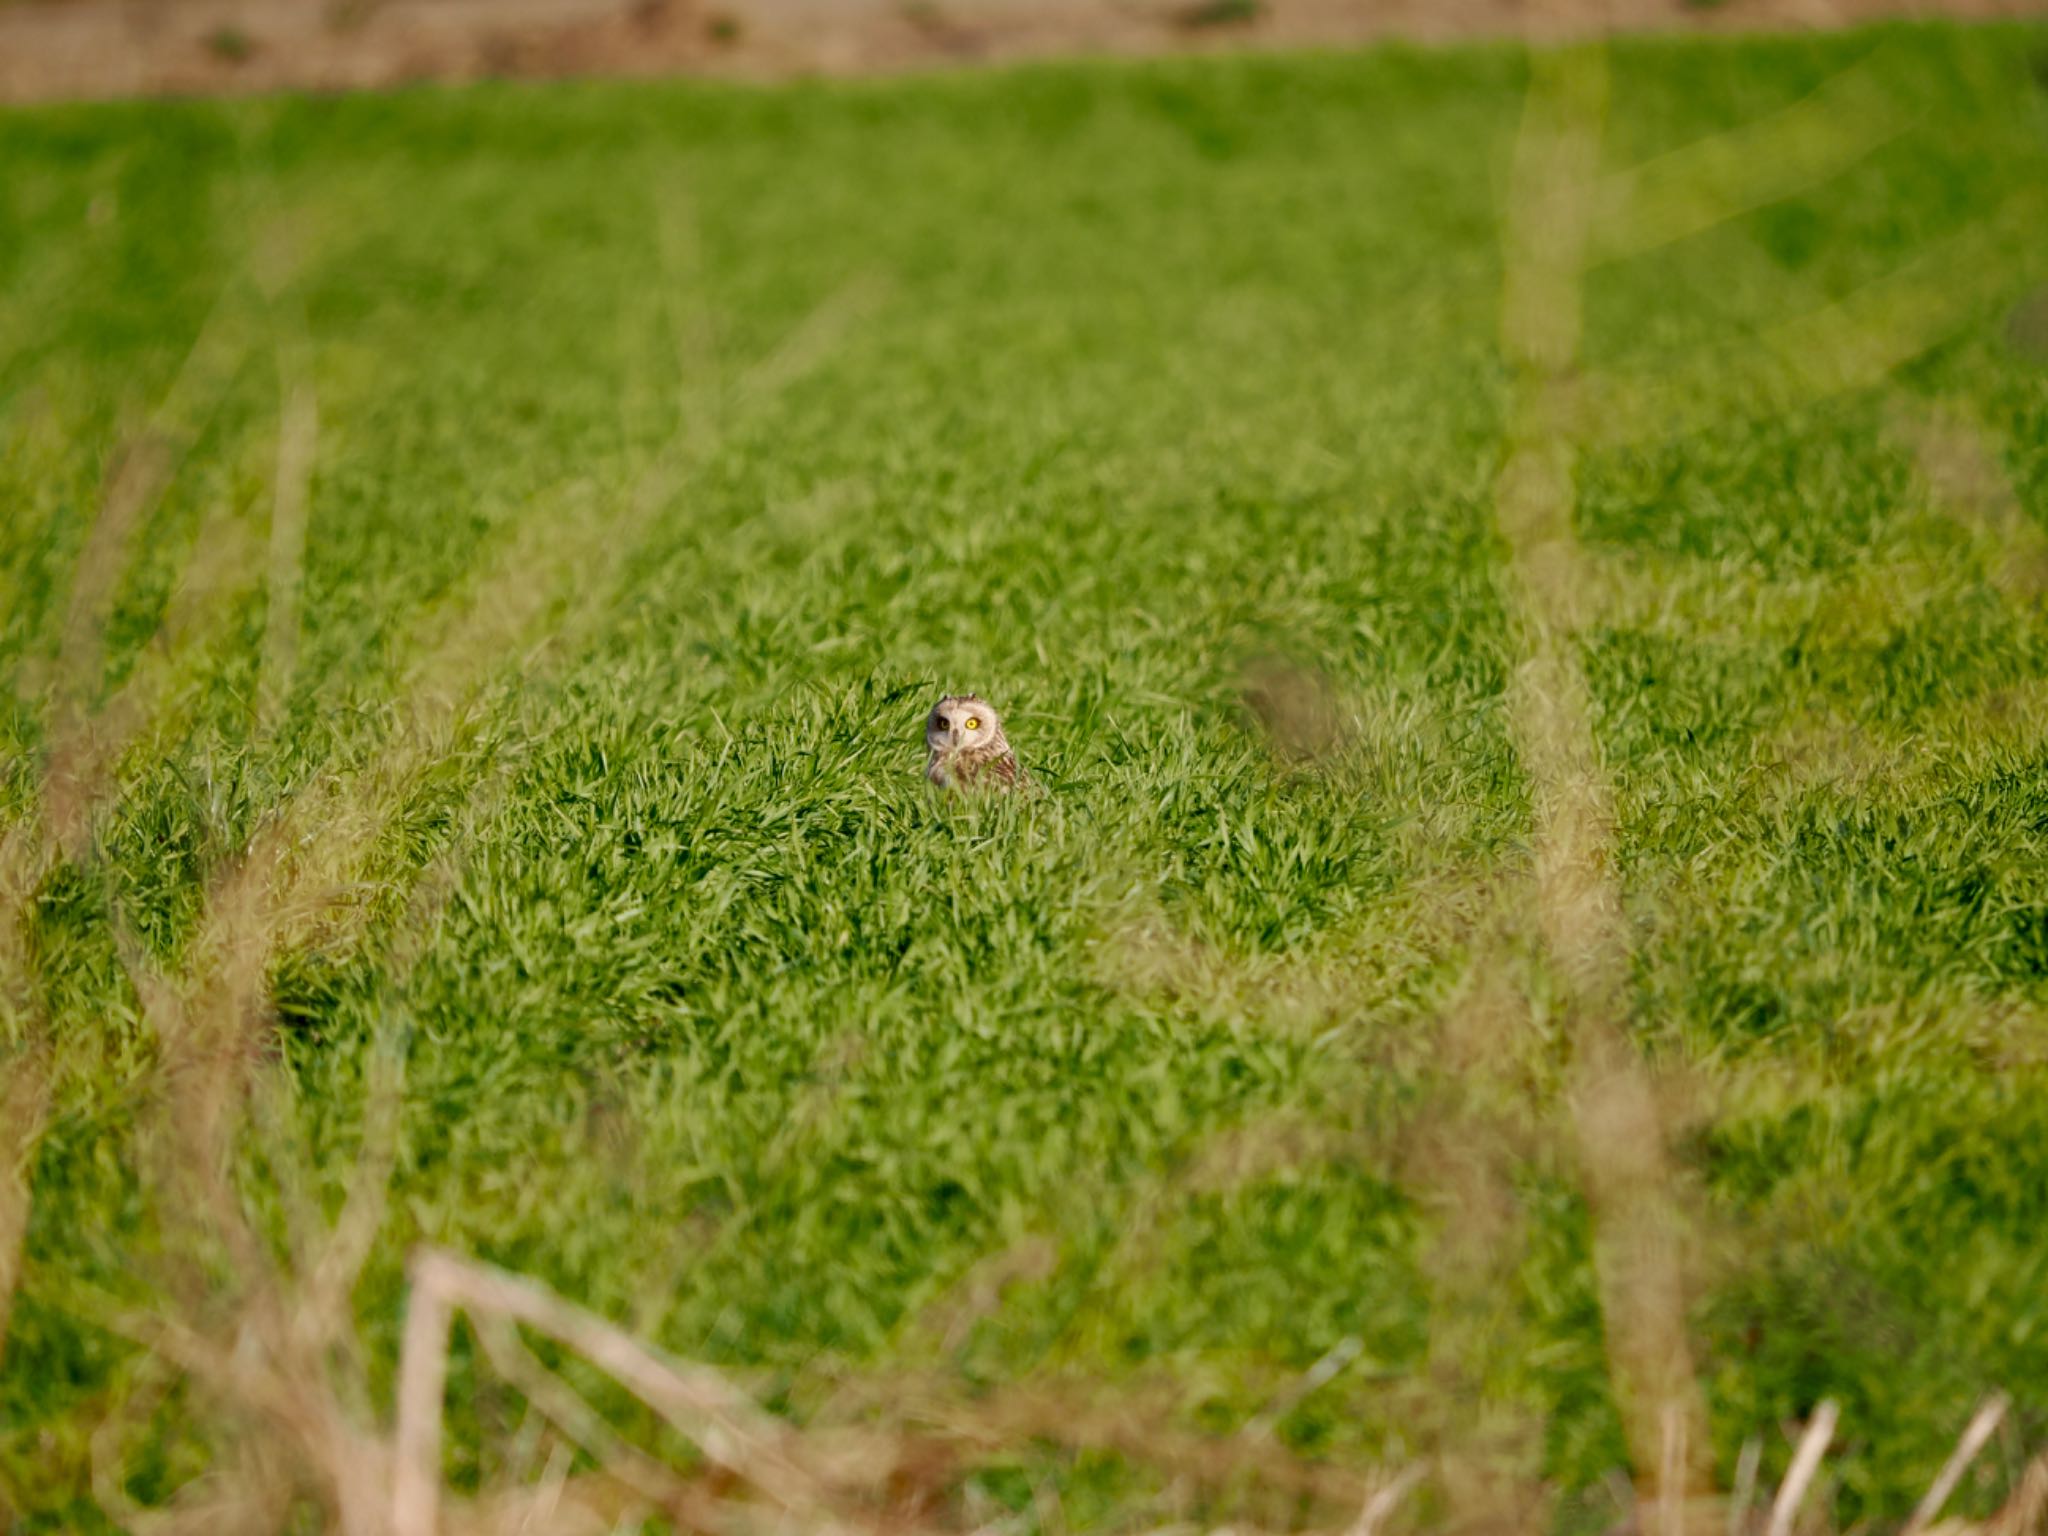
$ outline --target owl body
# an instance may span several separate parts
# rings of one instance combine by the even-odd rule
[[[928,759],[925,777],[942,788],[1013,788],[1027,781],[1007,740],[999,715],[984,699],[972,694],[942,697],[927,719],[926,733]]]

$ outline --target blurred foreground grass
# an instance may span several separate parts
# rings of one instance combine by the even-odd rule
[[[673,1351],[723,1367],[799,1422],[849,1401],[1044,1393],[942,1486],[963,1507],[1082,1527],[1164,1518],[1312,1521],[1315,1492],[1159,1471],[1127,1436],[1063,1445],[1099,1392],[1158,1432],[1277,1439],[1308,1464],[1357,1468],[1439,1457],[1452,1516],[1489,1474],[1557,1496],[1547,1521],[1605,1523],[1627,1460],[1565,1102],[1570,1042],[1533,939],[1530,795],[1506,707],[1521,655],[1492,497],[1509,407],[1500,224],[1526,64],[1502,48],[1108,66],[762,92],[614,85],[34,111],[0,121],[0,806],[54,855],[22,863],[5,1043],[48,1095],[27,1145],[33,1201],[0,1378],[0,1495],[30,1530],[95,1526],[94,1430],[123,1425],[111,1486],[150,1504],[210,1464],[229,1429],[107,1323],[208,1294],[235,1259],[176,1239],[156,1110],[179,1101],[138,975],[207,977],[229,874],[254,846],[305,875],[265,922],[262,1113],[226,1138],[238,1198],[275,1245],[344,1202],[379,1074],[403,1065],[392,1190],[352,1300],[373,1398],[389,1394],[409,1248],[430,1241],[530,1274]],[[1613,801],[1634,1036],[1657,1084],[1689,1218],[1689,1329],[1725,1487],[1744,1444],[1839,1399],[1844,1437],[1825,1492],[1840,1522],[1904,1514],[1986,1391],[2015,1394],[2004,1437],[1957,1502],[1989,1509],[2048,1430],[2048,633],[2035,562],[2048,509],[2048,383],[2032,310],[2048,132],[2036,32],[1913,28],[1801,40],[1616,44],[1604,159],[1617,170],[1787,108],[1853,67],[1869,143],[1731,219],[1663,211],[1671,243],[1608,252],[1586,280],[1585,377],[1616,380],[1579,467],[1576,640]],[[1772,393],[1741,359],[1906,273],[1905,303],[1955,302],[1891,377]],[[940,802],[917,776],[929,698],[972,687],[1000,702],[1041,798]],[[472,1486],[519,1470],[518,1408],[462,1339],[453,1358],[451,1477]]]

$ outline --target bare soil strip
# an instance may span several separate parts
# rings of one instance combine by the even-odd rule
[[[1718,31],[1823,27],[1898,16],[1986,18],[2048,15],[2048,0],[1556,0],[1533,19],[1518,0],[0,0],[0,102],[306,89],[341,90],[480,78],[703,75],[750,80],[891,73],[1073,55],[1144,55],[1232,48],[1349,46],[1389,36],[1432,42],[1535,31],[1544,36],[1577,36],[1619,28]]]

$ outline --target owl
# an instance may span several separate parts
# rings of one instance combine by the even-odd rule
[[[1027,782],[1004,733],[999,715],[986,701],[972,694],[943,697],[934,707],[926,723],[927,779],[942,787],[987,787],[1010,789]]]

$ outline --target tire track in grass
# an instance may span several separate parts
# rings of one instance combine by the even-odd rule
[[[264,730],[274,729],[290,693],[296,671],[300,634],[300,591],[302,583],[312,468],[318,441],[319,415],[315,385],[301,345],[279,348],[279,375],[282,390],[266,582],[267,604],[259,686],[259,716]]]
[[[160,700],[165,682],[160,656],[147,658],[127,684],[103,705],[92,704],[105,668],[105,633],[135,544],[149,518],[242,365],[248,351],[250,318],[232,291],[233,278],[195,338],[169,388],[145,421],[117,450],[75,570],[57,655],[47,677],[29,679],[29,693],[44,683],[52,698],[41,802],[43,861],[82,854],[92,812],[112,790],[108,780],[116,761]],[[237,541],[219,540],[211,553],[219,554]]]
[[[256,721],[259,734],[274,735],[293,687],[300,645],[301,601],[312,472],[319,439],[319,412],[312,344],[301,287],[306,235],[304,212],[277,205],[269,178],[246,178],[243,195],[253,233],[251,266],[271,323],[279,401],[267,557],[264,580],[266,610],[256,688]]]
[[[1779,794],[1790,801],[1824,785],[1844,794],[1867,795],[1880,788],[1895,800],[1912,800],[1934,794],[1975,773],[1993,756],[2037,754],[2048,741],[2048,679],[2031,678],[1987,690],[1921,716],[1905,729],[1880,730],[1840,717],[1798,723],[1776,734],[1773,748],[1783,768]],[[2004,465],[1999,435],[1968,407],[1957,402],[1900,401],[1896,408],[1893,433],[1910,454],[1932,510],[1959,526],[1975,544],[1984,578],[2016,616],[2038,616],[2048,589],[2048,536],[2028,513]]]
[[[1596,1258],[1614,1380],[1629,1432],[1631,1456],[1666,1531],[1696,1521],[1708,1485],[1703,1418],[1684,1331],[1686,1233],[1655,1082],[1638,1059],[1627,1032],[1630,939],[1614,870],[1616,800],[1597,748],[1590,691],[1575,636],[1618,597],[1661,613],[1658,574],[1598,567],[1572,536],[1576,442],[1609,447],[1710,429],[1754,415],[1759,398],[1784,408],[1868,385],[1955,331],[2009,281],[2001,257],[2033,211],[2021,205],[1926,252],[1909,268],[1729,349],[1648,369],[1580,374],[1578,312],[1588,267],[1639,254],[1825,180],[1905,126],[1869,62],[1829,82],[1793,108],[1619,174],[1597,174],[1604,82],[1573,103],[1574,64],[1545,59],[1518,161],[1519,197],[1504,340],[1520,376],[1508,458],[1498,483],[1498,519],[1512,551],[1510,604],[1525,653],[1511,701],[1517,743],[1537,794],[1538,843],[1533,882],[1496,881],[1490,899],[1534,896],[1541,960],[1532,986],[1508,982],[1523,935],[1509,913],[1482,941],[1467,992],[1450,1007],[1445,1040],[1453,1112],[1417,1129],[1409,1167],[1415,1182],[1450,1216],[1433,1278],[1439,1312],[1461,1326],[1432,1339],[1433,1369],[1451,1376],[1449,1400],[1474,1402],[1465,1375],[1501,1350],[1499,1293],[1511,1287],[1515,1203],[1504,1170],[1557,1155],[1530,1097],[1502,1071],[1534,1029],[1530,998],[1562,992],[1574,1055],[1571,1131],[1598,1231]],[[1302,989],[1262,987],[1224,958],[1156,938],[1142,924],[1114,936],[1108,983],[1140,992],[1155,984],[1222,1010],[1272,1014],[1275,1002],[1304,1001],[1310,1015],[1349,993],[1343,976],[1303,967],[1277,973]],[[1451,1503],[1468,1519],[1528,1520],[1532,1480],[1499,1469],[1540,1447],[1540,1435],[1485,1403],[1438,1469]],[[1913,570],[1884,571],[1856,615],[1911,587]],[[1761,607],[1778,599],[1770,585],[1751,582],[1743,595]],[[1707,592],[1713,608],[1733,607],[1722,591]]]
[[[1596,54],[1539,58],[1512,182],[1503,340],[1517,379],[1506,461],[1496,483],[1496,519],[1511,549],[1510,610],[1524,650],[1510,701],[1512,734],[1534,784],[1538,833],[1533,890],[1541,955],[1532,978],[1513,916],[1479,946],[1467,987],[1444,1016],[1450,1113],[1416,1130],[1408,1175],[1444,1218],[1426,1256],[1436,1300],[1429,1371],[1451,1399],[1481,1407],[1438,1466],[1450,1503],[1471,1521],[1525,1522],[1540,1487],[1541,1425],[1487,1394],[1486,1381],[1516,1323],[1498,1299],[1513,1290],[1523,1244],[1509,1169],[1554,1160],[1560,1154],[1523,1082],[1544,968],[1562,982],[1574,1053],[1571,1130],[1598,1229],[1596,1258],[1611,1367],[1640,1483],[1654,1485],[1656,1516],[1669,1531],[1694,1518],[1711,1486],[1702,1408],[1684,1330],[1686,1242],[1655,1089],[1625,1035],[1630,938],[1614,872],[1616,803],[1594,739],[1591,696],[1574,638],[1621,597],[1656,612],[1664,603],[1641,573],[1588,557],[1572,534],[1576,440],[1605,444],[1705,429],[1748,405],[1745,392],[1671,385],[1657,373],[1582,374],[1579,353],[1585,272],[1599,264],[1637,256],[1833,176],[1905,127],[1875,55],[1774,116],[1703,139],[1630,170],[1601,174],[1598,150],[1605,100],[1605,61]],[[1743,380],[1767,375],[1783,397],[1850,387],[1922,344],[1926,316],[1908,304],[1904,321],[1862,347],[1805,355],[1776,334],[1731,358]],[[1838,340],[1866,318],[1854,307],[1786,332]],[[1867,310],[1892,289],[1859,296]]]
[[[425,636],[407,673],[407,706],[397,726],[353,774],[320,777],[283,804],[210,893],[182,982],[168,994],[131,950],[131,972],[146,1000],[156,997],[158,1034],[209,1058],[263,1017],[268,956],[309,936],[315,924],[331,927],[341,892],[364,889],[367,861],[421,778],[445,761],[471,719],[474,703],[509,658],[523,671],[538,638],[576,626],[605,605],[636,546],[709,447],[684,426],[618,502],[578,496],[528,517],[447,625]],[[792,363],[784,346],[758,372],[766,377],[751,398],[768,401],[830,354],[850,317],[846,291],[832,295],[791,333],[802,354]],[[358,929],[370,914],[369,902],[345,905],[339,917],[345,928]],[[187,1125],[202,1136],[218,1113],[196,1102]],[[210,1167],[225,1148],[217,1143],[195,1166]]]
[[[0,1019],[9,1052],[0,1063],[0,1353],[4,1348],[33,1208],[33,1162],[47,1124],[55,1076],[50,1025],[38,990],[28,924],[37,892],[59,863],[85,855],[97,818],[117,792],[112,771],[124,751],[165,709],[171,690],[172,660],[195,636],[213,631],[232,605],[221,600],[243,542],[216,517],[201,542],[210,559],[197,560],[173,596],[158,638],[110,700],[94,705],[105,662],[105,631],[119,584],[142,527],[240,367],[246,351],[245,317],[225,293],[201,327],[164,396],[113,457],[74,576],[57,654],[44,682],[50,694],[50,726],[30,811],[0,828]]]
[[[1577,1055],[1574,1131],[1604,1235],[1600,1257],[1611,1348],[1638,1469],[1656,1468],[1657,1497],[1668,1515],[1704,1488],[1705,1439],[1684,1338],[1680,1243],[1655,1096],[1623,1033],[1629,942],[1613,877],[1614,802],[1593,742],[1590,696],[1573,637],[1599,604],[1598,583],[1571,534],[1572,430],[1625,438],[1670,427],[1673,418],[1617,408],[1635,380],[1576,382],[1582,278],[1586,267],[1663,245],[1835,173],[1902,127],[1868,61],[1775,117],[1705,140],[1622,175],[1599,176],[1597,118],[1604,109],[1604,66],[1573,78],[1582,65],[1544,58],[1528,130],[1520,142],[1505,338],[1522,376],[1508,461],[1497,484],[1498,518],[1514,552],[1512,609],[1527,652],[1512,697],[1516,742],[1537,789],[1540,832],[1534,893],[1522,881],[1492,882],[1480,905],[1498,905],[1507,891],[1536,896],[1544,954],[1572,997]],[[1511,917],[1495,932],[1480,918],[1461,931],[1479,938],[1471,979],[1446,1016],[1452,1111],[1405,1134],[1408,1177],[1447,1218],[1428,1258],[1437,1301],[1429,1370],[1447,1401],[1482,1405],[1473,1422],[1456,1425],[1457,1448],[1436,1458],[1451,1504],[1471,1520],[1523,1521],[1539,1470],[1541,1427],[1475,1389],[1511,1323],[1498,1299],[1512,1288],[1518,1209],[1504,1170],[1556,1150],[1511,1072],[1533,1023],[1528,996],[1508,978],[1520,936]],[[1172,953],[1176,989],[1218,1005],[1246,1007],[1231,967],[1197,966]],[[1128,931],[1114,948],[1132,973],[1114,977],[1125,989],[1142,981],[1152,951]],[[1833,375],[1800,373],[1788,387],[1826,387]],[[1557,92],[1591,85],[1591,99],[1572,104]],[[1340,975],[1328,995],[1350,995]]]
[[[1832,303],[1748,242],[1737,242],[1751,280],[1775,282],[1809,307],[1754,339],[1662,376],[1652,369],[1587,377],[1560,408],[1588,444],[1612,447],[1712,430],[1770,407],[1794,409],[1838,395],[1883,385],[1899,368],[1975,323],[2018,288],[2039,261],[2025,232],[2040,225],[2040,198],[2021,194],[1984,218],[1931,245],[1906,266]],[[1741,644],[1763,633],[1791,633],[1808,642],[1882,645],[1905,619],[1915,622],[1966,578],[1957,566],[1916,558],[1797,578],[1767,578],[1738,563],[1596,551],[1585,554],[1583,607],[1603,625],[1681,633],[1709,642]],[[1904,729],[1879,730],[1837,714],[1791,719],[1771,732],[1760,759],[1770,772],[1769,801],[1780,804],[1825,784],[1856,794],[1881,784],[1904,796],[1929,792],[1952,779],[1959,757],[2035,749],[2048,733],[2048,683],[2003,686],[1931,712]],[[1901,397],[1892,408],[1891,436],[1911,457],[1933,508],[1973,536],[1987,582],[2017,609],[2035,604],[2048,589],[2048,538],[2026,513],[2002,467],[1999,438],[1966,404]],[[1631,216],[1632,199],[1611,191],[1606,199],[1613,216]],[[1677,193],[1660,191],[1655,202],[1684,205]],[[1634,234],[1607,238],[1633,248]]]
[[[357,939],[373,912],[365,887],[436,902],[433,870],[370,888],[370,857],[423,775],[440,765],[473,718],[484,690],[507,670],[525,675],[539,641],[592,622],[614,592],[634,551],[719,438],[696,435],[687,421],[618,498],[576,497],[532,510],[456,611],[419,634],[395,726],[354,772],[327,771],[284,802],[207,891],[198,930],[174,974],[159,970],[116,916],[121,958],[157,1044],[162,1108],[145,1129],[144,1173],[166,1222],[169,1253],[220,1251],[228,1261],[196,1294],[172,1263],[154,1277],[161,1317],[144,1317],[109,1304],[99,1321],[152,1349],[168,1366],[219,1379],[236,1408],[270,1431],[277,1454],[245,1459],[225,1481],[229,1498],[271,1496],[283,1476],[318,1489],[345,1527],[369,1529],[389,1468],[354,1407],[366,1399],[358,1352],[336,1346],[351,1341],[347,1299],[378,1229],[400,1116],[384,1103],[379,1135],[366,1139],[345,1211],[331,1231],[301,1233],[292,1260],[278,1261],[241,1207],[232,1152],[247,1129],[262,1131],[270,1090],[290,1091],[264,1070],[262,1044],[270,1021],[269,976],[274,957],[317,933]],[[832,295],[765,361],[741,377],[750,409],[768,405],[835,350],[867,291],[858,286]],[[498,780],[494,773],[469,786],[469,807]]]
[[[681,193],[657,186],[655,204],[662,283],[675,298],[678,404],[675,428],[620,487],[560,484],[533,497],[455,600],[423,613],[397,648],[402,658],[396,718],[357,769],[330,772],[275,814],[295,827],[292,884],[335,891],[369,888],[366,862],[418,784],[462,749],[463,735],[478,725],[478,706],[494,682],[530,677],[548,652],[586,640],[604,619],[659,518],[693,483],[736,426],[773,405],[838,350],[876,301],[876,283],[858,274],[799,317],[773,351],[735,371],[730,400],[724,398],[690,205]],[[372,914],[371,903],[358,900],[341,913],[342,938],[353,941]],[[279,454],[281,477],[289,461],[310,457],[312,443]],[[281,910],[276,916],[298,933],[304,925]],[[272,940],[288,948],[298,937],[278,932]]]
[[[1899,430],[1910,448],[1934,509],[1950,518],[1984,544],[1988,579],[2008,603],[2025,610],[2048,592],[2048,534],[2030,519],[2003,465],[2001,446],[1992,429],[1962,406],[1948,405],[1903,415]]]
[[[198,926],[174,970],[161,969],[115,909],[116,949],[155,1043],[151,1076],[164,1092],[144,1131],[142,1174],[157,1196],[173,1250],[224,1253],[234,1283],[204,1295],[179,1282],[175,1260],[157,1279],[155,1322],[78,1293],[76,1306],[152,1348],[184,1330],[204,1356],[215,1341],[197,1320],[228,1311],[243,1343],[220,1348],[243,1363],[228,1375],[248,1411],[271,1423],[344,1513],[363,1495],[357,1428],[327,1381],[347,1326],[345,1299],[373,1238],[397,1115],[363,1152],[364,1179],[352,1179],[347,1211],[332,1232],[294,1243],[299,1263],[281,1266],[243,1213],[231,1155],[242,1134],[266,1132],[262,1035],[269,1020],[269,972],[275,957],[298,942],[359,937],[378,893],[360,878],[421,777],[443,763],[493,679],[530,670],[535,641],[591,623],[613,594],[635,549],[719,440],[719,432],[679,432],[635,476],[623,497],[543,497],[456,607],[413,630],[405,697],[395,723],[356,769],[331,764],[273,810],[247,846],[228,859],[206,894]],[[174,428],[203,412],[239,369],[246,339],[238,312],[204,331],[137,451],[113,479],[80,566],[55,677],[51,748],[32,814],[4,830],[4,974],[8,1020],[40,1038],[33,978],[20,944],[28,898],[57,859],[85,857],[95,819],[118,792],[112,765],[161,704],[169,663],[138,668],[115,715],[88,703],[102,664],[106,614],[140,525],[192,435]],[[297,357],[285,357],[270,563],[274,604],[263,657],[270,712],[286,694],[296,642],[295,589],[303,551],[306,478],[317,439],[313,402]],[[51,1079],[33,1050],[13,1057],[0,1084],[0,1299],[11,1302],[30,1196],[27,1181],[13,1176],[38,1137]],[[769,357],[740,375],[743,405],[763,410],[834,352],[873,294],[859,282],[826,298]],[[434,869],[401,882],[432,902]],[[180,591],[190,595],[208,560],[195,554]],[[165,1363],[190,1370],[194,1357],[165,1348]],[[199,602],[201,621],[228,606]],[[497,779],[470,786],[472,802]]]
[[[1630,942],[1617,877],[1614,793],[1595,739],[1591,693],[1577,650],[1582,558],[1574,535],[1575,455],[1563,407],[1581,345],[1584,275],[1599,195],[1599,151],[1608,93],[1606,56],[1596,47],[1535,54],[1525,114],[1515,145],[1507,215],[1502,342],[1514,376],[1507,456],[1495,485],[1495,518],[1509,552],[1506,593],[1522,656],[1511,686],[1508,729],[1532,783],[1536,916],[1544,962],[1558,988],[1572,1052],[1569,1098],[1580,1173],[1594,1225],[1594,1254],[1608,1362],[1643,1502],[1681,1513],[1708,1490],[1704,1410],[1685,1329],[1685,1236],[1656,1093],[1627,1033]]]
[[[1913,118],[1885,78],[1885,71],[1906,52],[1900,44],[1882,47],[1776,113],[1690,143],[1602,180],[1589,247],[1590,264],[1631,258],[1688,238],[1763,206],[1824,183],[1909,127]]]
[[[1556,380],[1551,416],[1588,447],[1619,448],[1696,433],[1884,384],[1898,370],[2012,301],[2044,263],[2037,253],[2048,225],[2048,193],[2016,195],[1994,213],[1921,250],[1911,261],[1840,298],[1781,321],[1734,345],[1710,348],[1675,363],[1612,370]]]
[[[1972,326],[2021,289],[2040,263],[2043,199],[2029,192],[1924,249],[1905,265],[1833,302],[1746,241],[1735,243],[1750,281],[1775,283],[1807,307],[1758,335],[1668,366],[1584,374],[1559,387],[1558,419],[1587,447],[1612,449],[1703,432],[1886,384],[1900,368]],[[1744,565],[1593,552],[1579,555],[1576,602],[1591,620],[1612,626],[1688,631],[1702,640],[1738,643],[1774,629],[1849,643],[1883,644],[1904,617],[1922,615],[1958,573],[1917,558],[1794,580],[1766,579]],[[1940,710],[1905,731],[1879,732],[1840,717],[1790,722],[1773,732],[1764,755],[1775,799],[1795,798],[1821,783],[1859,792],[1876,782],[1929,789],[1947,777],[1957,753],[1989,746],[2022,751],[2048,734],[2048,685],[2022,683]],[[1729,134],[1762,169],[1756,186],[1730,185],[1710,199],[1687,194],[1678,173],[1692,163],[1713,183],[1734,175],[1735,159],[1687,147],[1643,169],[1607,177],[1598,218],[1624,221],[1620,231],[1595,230],[1594,252],[1601,261],[1653,247],[1667,231],[1696,233],[1715,204],[1731,212],[1819,177],[1830,162],[1846,165],[1859,138],[1880,143],[1895,125],[1881,112],[1826,85],[1808,101],[1847,105],[1843,143],[1820,141],[1804,107],[1780,115],[1795,132],[1790,154],[1804,168],[1795,178],[1768,168],[1777,154],[1769,135]],[[1916,402],[1895,407],[1893,435],[1914,458],[1936,508],[1975,533],[1992,585],[2015,604],[2032,603],[2048,586],[2048,543],[2004,480],[1995,438],[1962,407]]]
[[[1831,125],[1833,99],[1869,92],[1853,74],[1825,88],[1807,106],[1620,176],[1600,176],[1598,157],[1607,97],[1606,58],[1597,46],[1536,56],[1509,185],[1502,343],[1514,377],[1507,451],[1495,488],[1496,521],[1510,555],[1505,583],[1522,657],[1509,697],[1510,731],[1533,788],[1535,917],[1543,961],[1571,1042],[1570,1109],[1580,1177],[1593,1220],[1595,1265],[1609,1370],[1636,1474],[1639,1510],[1669,1533],[1703,1520],[1712,1488],[1705,1415],[1686,1332],[1688,1230],[1656,1086],[1628,1035],[1631,934],[1619,900],[1615,790],[1597,748],[1593,700],[1575,639],[1614,582],[1578,546],[1573,528],[1577,449],[1625,446],[1869,386],[1960,329],[2010,287],[2041,202],[2023,197],[1836,304],[1819,306],[1743,345],[1663,368],[1580,374],[1585,272],[1596,263],[1712,226],[1726,212],[1824,177],[1898,126],[1867,102]],[[1524,1010],[1491,1009],[1473,1031],[1511,1034],[1528,1021]],[[1763,152],[1791,135],[1791,153],[1777,162]],[[1500,1170],[1483,1168],[1464,1182],[1498,1183]]]

